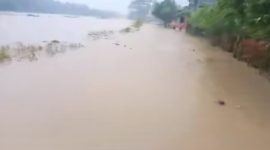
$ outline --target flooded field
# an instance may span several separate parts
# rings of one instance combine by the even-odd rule
[[[1,15],[0,16],[0,46],[13,45],[19,42],[25,45],[41,45],[43,50],[36,61],[19,61],[15,59],[0,64],[0,150],[83,150],[87,149],[96,150],[203,150],[270,150],[270,83],[256,71],[245,64],[234,59],[229,54],[211,46],[201,39],[194,38],[184,33],[177,32],[146,23],[137,32],[125,33],[118,32],[131,24],[128,20],[102,20],[84,17],[72,18],[56,15],[47,15],[36,17],[30,17],[25,14]],[[46,45],[50,43],[59,44],[65,43],[69,45],[75,43],[83,45],[75,50],[69,50],[47,58]]]

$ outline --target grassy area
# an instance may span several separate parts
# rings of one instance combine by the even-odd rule
[[[135,20],[137,21],[134,21],[132,25],[121,30],[120,32],[126,33],[135,32],[133,31],[138,31],[143,25],[143,21],[139,20]]]
[[[11,57],[7,54],[8,53],[2,50],[0,52],[0,62],[4,62],[5,60],[9,60],[10,58]]]
[[[143,23],[144,22],[140,20],[136,20],[132,25],[132,27],[137,28],[138,29],[142,27]]]

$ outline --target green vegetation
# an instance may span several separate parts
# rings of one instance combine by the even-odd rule
[[[132,27],[139,29],[143,24],[143,21],[139,20],[137,20],[133,23]]]
[[[204,6],[198,9],[192,13],[189,19],[188,31],[191,33],[204,36],[209,38],[213,44],[218,45],[227,50],[233,52],[234,56],[239,59],[246,61],[251,65],[265,70],[270,71],[270,52],[269,48],[270,42],[270,0],[218,0],[215,5],[208,6]]]
[[[270,37],[270,4],[270,0],[236,0],[238,1],[232,0],[219,0],[216,5],[203,7],[194,12],[189,20],[192,27],[198,29],[202,31],[207,35],[217,35],[228,34],[232,36],[240,35],[244,37],[249,37],[257,39],[269,39]]]
[[[132,32],[139,31],[143,24],[143,21],[141,20],[137,20],[135,21],[134,21],[132,25],[121,30],[119,31],[123,33],[128,33]]]
[[[10,56],[5,52],[7,51],[1,50],[0,51],[0,62],[3,62],[10,59]]]
[[[163,21],[164,21],[165,24],[168,24],[169,23],[176,18],[178,10],[176,3],[174,0],[163,0],[165,1],[155,3],[154,8],[152,14]]]

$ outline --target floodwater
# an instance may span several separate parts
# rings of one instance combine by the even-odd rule
[[[84,43],[84,47],[75,51],[71,51],[51,57],[41,57],[36,61],[13,61],[9,63],[0,65],[0,149],[7,150],[147,150],[270,150],[270,83],[255,70],[245,64],[234,59],[229,54],[211,46],[202,39],[192,37],[186,34],[166,29],[150,24],[146,24],[137,32],[122,34],[117,34],[108,39],[92,40],[87,37],[90,30],[117,30],[130,24],[128,20],[103,20],[84,18],[67,18],[59,16],[43,17],[29,17],[14,15],[9,16],[3,15],[0,20],[0,41],[5,44],[16,42],[38,42],[44,40],[61,40]],[[224,106],[219,105],[216,101],[226,101]]]

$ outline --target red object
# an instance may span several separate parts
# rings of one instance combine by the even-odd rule
[[[170,25],[170,27],[176,30],[177,30],[177,29],[181,31],[181,30],[186,29],[186,23],[182,23],[172,22]]]

